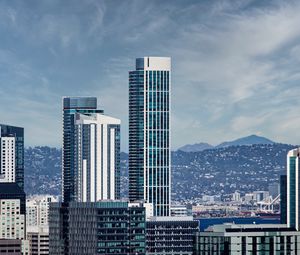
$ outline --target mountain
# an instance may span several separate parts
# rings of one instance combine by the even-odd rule
[[[207,143],[203,143],[187,144],[177,149],[184,152],[198,152],[209,149],[216,149],[225,147],[236,146],[248,145],[259,144],[272,144],[276,143],[264,137],[259,136],[255,135],[249,135],[251,136],[244,137],[231,141],[229,141],[223,142],[216,146],[211,145]]]
[[[237,190],[244,194],[258,190],[267,190],[270,183],[279,183],[280,175],[286,174],[286,158],[287,152],[296,147],[291,145],[274,143],[275,144],[256,144],[249,146],[234,146],[219,148],[211,150],[205,150],[201,152],[189,152],[177,151],[172,153],[172,199],[177,201],[194,200],[201,197],[202,194],[211,195],[222,195],[230,194]]]
[[[39,146],[33,147],[25,148],[24,153],[24,173],[25,191],[27,195],[34,194],[48,194],[59,195],[61,192],[61,158],[62,152],[60,149],[52,148],[45,146]]]
[[[180,151],[172,152],[172,199],[177,201],[190,200],[196,200],[204,194],[209,195],[224,195],[232,193],[237,189],[243,193],[252,192],[256,190],[268,190],[268,185],[275,182],[279,183],[279,176],[286,173],[286,156],[288,151],[296,147],[291,145],[274,143],[272,144],[256,144],[249,146],[234,146],[211,149],[195,152],[188,152]],[[39,147],[25,148],[25,191],[27,195],[34,194],[43,194],[47,193],[56,195],[61,193],[61,149],[45,147]],[[128,193],[128,153],[121,153],[121,196],[126,197]]]
[[[250,145],[255,144],[274,144],[274,142],[264,137],[259,136],[255,135],[251,135],[246,137],[241,138],[231,141],[224,142],[216,146],[215,148],[220,148],[232,146]]]
[[[186,152],[195,152],[204,151],[202,150],[211,149],[215,147],[207,143],[197,143],[195,144],[188,144],[183,146],[178,149],[178,150]]]

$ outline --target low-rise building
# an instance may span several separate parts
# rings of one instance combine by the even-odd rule
[[[48,255],[49,253],[49,228],[47,227],[27,227],[27,240],[29,244],[29,254],[32,255]]]
[[[49,204],[52,202],[58,202],[58,197],[57,197],[50,195],[38,195],[27,198],[26,203],[26,226],[31,227],[43,227],[48,226],[48,222]]]
[[[199,225],[198,221],[194,221],[192,217],[185,217],[182,216],[178,217],[153,217],[146,221],[146,254],[153,255],[169,254],[176,255],[191,255],[193,252],[193,242],[196,234],[199,230]]]
[[[286,224],[254,224],[248,225],[226,224],[221,225],[215,225],[209,228],[204,232],[198,232],[196,238],[194,255],[209,255],[213,254],[215,255],[232,254],[236,255],[265,254],[288,254],[292,255],[299,254],[300,250],[300,232],[296,231],[292,228],[288,228]]]

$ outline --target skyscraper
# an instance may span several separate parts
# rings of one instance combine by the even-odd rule
[[[0,168],[1,172],[0,173],[0,182],[3,183],[9,182],[12,183],[17,183],[22,190],[24,189],[24,129],[20,127],[5,125],[0,124]]]
[[[300,208],[299,198],[300,184],[299,182],[300,178],[299,174],[300,174],[299,170],[300,170],[299,166],[300,160],[300,148],[290,150],[287,155],[287,223],[289,227],[294,227],[297,229],[295,230],[300,230],[300,216],[299,212]]]
[[[155,216],[168,216],[170,213],[171,178],[170,157],[170,102],[171,80],[171,59],[166,57],[145,57],[136,59],[136,70],[129,72],[129,197],[131,201],[140,200],[144,200],[149,203],[153,203],[154,213]]]
[[[76,177],[75,184],[75,193],[76,201],[83,202],[89,201],[93,202],[105,199],[120,199],[120,128],[121,120],[107,116],[103,114],[95,113],[88,115],[77,113],[75,123],[75,151],[76,155],[75,166],[74,164]]]
[[[120,120],[104,115],[102,110],[97,109],[97,98],[93,97],[65,97],[63,100],[63,192],[63,202],[80,201],[96,201],[102,199],[115,199],[119,198],[120,190],[119,188],[120,184],[119,178],[120,166]]]
[[[63,97],[63,143],[62,166],[62,177],[63,181],[62,190],[63,201],[67,202],[74,201],[75,191],[75,179],[74,168],[75,156],[74,152],[75,148],[75,114],[78,113],[86,114],[95,113],[102,113],[103,111],[97,109],[97,97]]]

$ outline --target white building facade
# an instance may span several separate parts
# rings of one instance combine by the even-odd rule
[[[27,199],[26,202],[26,226],[29,227],[48,227],[48,221],[49,207],[51,202],[57,202],[59,201],[58,197],[57,197],[50,195],[36,195],[38,196],[33,196]]]
[[[15,141],[15,137],[0,137],[1,151],[1,169],[0,182],[15,182],[15,176],[16,178],[15,171],[15,156],[16,152]]]
[[[75,143],[75,197],[78,202],[92,202],[109,199],[114,200],[120,198],[120,128],[121,120],[99,113],[94,113],[89,115],[76,113],[75,130],[76,134]]]
[[[22,240],[25,239],[25,215],[20,214],[20,200],[18,199],[1,199],[0,202],[0,239],[18,239]]]

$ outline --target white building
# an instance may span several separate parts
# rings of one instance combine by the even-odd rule
[[[98,113],[87,115],[77,113],[76,116],[75,128],[76,136],[75,147],[76,151],[75,172],[76,179],[75,184],[75,196],[78,202],[84,202],[89,201],[93,202],[101,200],[112,199],[112,200],[119,199],[120,195],[120,157],[120,128],[121,120]]]
[[[20,200],[18,199],[1,199],[0,202],[0,239],[21,239],[21,240],[25,239],[25,215],[20,214]]]
[[[254,191],[253,193],[254,199],[257,203],[258,202],[265,200],[269,197],[269,192],[267,191]]]
[[[186,205],[172,205],[171,208],[171,216],[175,217],[190,216],[189,214],[188,216],[188,210]]]
[[[49,209],[50,203],[59,201],[58,197],[50,195],[38,195],[30,197],[26,201],[26,236],[28,243],[29,255],[38,255],[49,254]]]
[[[0,143],[1,147],[0,151],[1,155],[1,163],[0,167],[1,169],[0,182],[15,182],[15,176],[16,178],[15,171],[15,158],[16,153],[15,148],[15,137],[1,137],[1,132],[0,135]]]
[[[232,195],[232,201],[239,202],[241,201],[241,194],[237,191],[235,191]]]
[[[31,227],[27,227],[27,233],[26,235],[29,246],[29,254],[32,255],[48,255],[49,253],[49,227],[35,227],[29,226]]]
[[[27,199],[26,202],[26,226],[29,227],[43,227],[48,226],[49,203],[54,202],[59,202],[58,197],[53,196],[49,195],[36,195],[38,196],[33,196]]]

